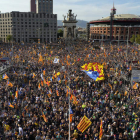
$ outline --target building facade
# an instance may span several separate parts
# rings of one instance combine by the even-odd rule
[[[113,11],[114,13],[112,17],[111,16],[97,20],[90,21],[87,25],[90,25],[90,31],[87,27],[88,40],[89,38],[91,39],[99,41],[121,41],[126,42],[124,41],[129,41],[133,34],[135,35],[140,34],[140,17],[136,15],[130,14],[126,14],[114,15],[116,14],[116,10],[113,4],[113,9],[111,9],[111,13]]]
[[[48,13],[46,14],[50,13],[48,14],[53,14],[53,0],[36,0],[36,13]]]
[[[122,26],[120,25],[116,26],[118,25],[114,26],[113,27],[112,41],[119,41],[117,40],[123,41],[127,41],[127,38],[129,41],[133,34],[135,35],[140,34],[140,26]],[[94,25],[96,26],[90,27],[90,38],[94,40],[100,41],[101,40],[105,41],[109,41],[110,37],[110,26],[108,25],[96,25],[98,26]]]
[[[30,0],[30,11],[36,13],[36,0]]]
[[[57,40],[57,15],[53,14],[38,13],[38,14],[30,12],[29,13],[25,12],[10,12],[12,13],[8,13],[0,14],[0,25],[1,33],[0,38],[2,38],[2,41],[6,42],[6,39],[7,35],[13,35],[14,41],[17,42],[37,42],[39,38],[41,43],[47,42],[56,42]]]
[[[6,37],[7,39],[7,35],[12,35],[15,42],[38,42],[42,43],[46,42],[48,43],[53,42],[57,42],[57,14],[53,14],[52,6],[49,7],[52,7],[48,13],[47,14],[47,10],[43,11],[38,11],[41,7],[43,3],[52,3],[49,5],[53,4],[53,0],[36,0],[36,6],[40,7],[40,8],[36,9],[36,13],[34,12],[21,12],[15,11],[8,13],[0,13],[0,38],[1,38],[3,42],[7,42]],[[31,1],[34,2],[35,2],[35,1]]]

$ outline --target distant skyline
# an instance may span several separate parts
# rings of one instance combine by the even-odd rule
[[[110,11],[113,6],[113,0],[73,0],[52,0],[54,1],[53,8],[54,6],[53,13],[58,15],[58,20],[63,20],[63,16],[61,15],[65,15],[67,14],[69,9],[72,9],[72,12],[76,14],[77,14],[77,19],[88,21],[99,19],[103,17],[106,17],[110,15]],[[1,13],[9,12],[13,11],[28,12],[30,11],[30,0],[1,0],[0,3],[0,9]],[[138,0],[114,0],[114,4],[116,9],[117,9],[117,14],[131,14],[140,15],[140,1]]]

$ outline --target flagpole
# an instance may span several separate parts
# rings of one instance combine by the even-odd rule
[[[69,140],[70,140],[70,93],[69,94],[68,98],[69,96]],[[70,90],[68,91],[70,92]]]
[[[67,91],[69,91],[68,95],[69,101],[69,140],[70,140],[70,85],[69,72],[69,64],[68,66],[68,81],[69,79],[68,84],[69,90]],[[69,50],[68,48],[68,52],[69,54]],[[69,44],[69,43],[68,42],[68,44]]]

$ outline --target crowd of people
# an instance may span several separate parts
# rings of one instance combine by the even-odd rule
[[[6,73],[8,78],[1,79],[0,84],[0,139],[5,140],[68,140],[69,136],[69,97],[70,99],[70,105],[73,112],[72,121],[70,125],[70,140],[99,140],[100,126],[102,119],[102,129],[103,131],[102,140],[140,140],[140,86],[134,88],[131,82],[131,74],[132,68],[140,66],[139,62],[140,58],[139,50],[136,46],[132,46],[127,49],[127,46],[106,45],[101,49],[96,49],[82,41],[79,41],[75,44],[70,44],[69,48],[64,45],[57,47],[45,45],[25,44],[27,45],[14,44],[13,53],[10,47],[0,46],[0,57],[10,57],[12,66]],[[92,79],[81,70],[81,66],[87,63],[92,63],[97,62],[104,66],[104,74],[105,80],[101,81],[95,81]],[[92,123],[83,133],[78,130],[77,126],[84,115],[89,118]],[[54,59],[60,60],[54,63]]]

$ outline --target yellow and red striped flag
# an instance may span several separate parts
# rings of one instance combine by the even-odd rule
[[[74,99],[73,98],[73,95],[71,94],[70,100]]]
[[[44,82],[45,86],[47,83],[44,77]]]
[[[45,122],[47,122],[47,119],[43,112],[42,111],[42,116]]]
[[[43,75],[45,76],[45,68],[43,71]]]
[[[99,138],[100,139],[101,139],[103,135],[102,123],[102,119],[101,121],[100,127]]]
[[[16,89],[15,96],[16,99],[18,99],[18,89]]]
[[[38,89],[39,91],[41,88],[40,84],[39,82]]]
[[[78,103],[76,96],[73,96],[73,104],[75,105],[79,104]]]
[[[70,124],[72,122],[73,112],[70,106]]]
[[[80,132],[81,130],[82,134],[91,124],[91,122],[85,115],[81,120],[77,127]]]
[[[43,81],[41,81],[41,86],[45,86],[43,84]]]
[[[33,74],[33,78],[35,78],[36,74],[34,72]]]

